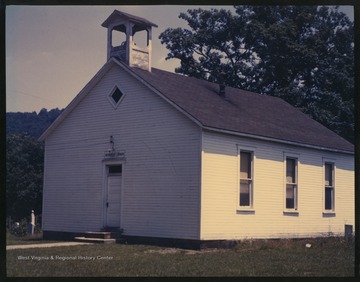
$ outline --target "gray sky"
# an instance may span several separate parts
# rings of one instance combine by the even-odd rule
[[[178,18],[179,12],[184,12],[189,8],[213,8],[209,6],[51,6],[6,6],[6,112],[37,112],[43,108],[65,108],[106,62],[107,30],[100,25],[115,9],[145,18],[157,24],[159,28],[153,28],[153,42],[152,63],[153,67],[171,71],[179,65],[179,61],[174,59],[165,61],[167,50],[160,42],[158,38],[159,34],[169,27],[187,27],[186,22]],[[341,8],[353,21],[353,10],[351,6]],[[216,6],[216,8],[234,9],[231,6]]]

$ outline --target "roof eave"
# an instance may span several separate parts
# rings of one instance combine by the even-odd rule
[[[45,140],[69,114],[86,95],[97,83],[114,64],[118,65],[135,78],[163,99],[174,107],[179,111],[186,116],[196,124],[201,127],[203,126],[200,121],[196,119],[196,118],[166,97],[159,91],[144,80],[135,73],[127,66],[123,64],[115,58],[111,57],[107,63],[102,67],[88,83],[70,103],[65,109],[58,117],[42,134],[37,140],[41,142]]]
[[[216,128],[204,125],[201,121],[168,98],[153,86],[143,79],[129,68],[128,66],[124,65],[120,62],[118,60],[114,59],[121,67],[145,85],[154,92],[189,118],[204,130],[214,131],[232,135],[246,137],[261,140],[274,142],[278,143],[291,145],[301,147],[333,152],[342,153],[347,154],[354,155],[354,151],[332,148],[302,143],[275,138],[263,136],[252,134],[242,133],[237,131],[233,131],[224,129]]]
[[[127,13],[122,12],[117,10],[112,11],[114,12],[100,25],[107,28],[109,25],[109,21],[110,23],[113,19],[113,18],[118,16],[126,18],[130,20],[139,24],[148,25],[148,26],[159,27],[156,24],[145,19],[140,17],[136,17]]]
[[[301,143],[287,140],[280,139],[269,137],[256,135],[234,131],[206,126],[203,126],[203,129],[206,130],[215,132],[220,133],[232,135],[244,137],[261,140],[265,141],[269,141],[277,143],[291,145],[306,148],[319,150],[333,152],[354,155],[354,151],[339,149],[320,146],[308,144]]]
[[[77,105],[86,95],[98,82],[105,74],[115,63],[113,58],[110,58],[109,61],[104,64],[104,65],[94,76],[85,86],[75,97],[65,109],[57,118],[41,135],[37,140],[41,142],[45,140],[68,115]]]
[[[68,115],[86,95],[97,83],[114,64],[118,65],[128,73],[139,81],[160,97],[179,111],[204,130],[212,131],[220,133],[238,136],[279,143],[326,151],[355,155],[353,151],[326,147],[302,143],[269,137],[245,133],[207,126],[201,123],[202,122],[168,98],[153,86],[143,79],[128,67],[116,59],[111,57],[108,62],[102,67],[88,83],[71,102],[61,114],[38,139],[40,141],[44,141]]]

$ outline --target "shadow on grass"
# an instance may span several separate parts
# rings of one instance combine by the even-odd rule
[[[60,242],[58,241],[53,241],[43,240],[43,236],[42,232],[34,234],[35,235],[18,236],[12,235],[8,230],[6,233],[6,245],[19,245],[32,244],[45,243]]]
[[[7,275],[13,277],[19,276],[24,277],[85,277],[162,276],[190,276],[195,277],[204,276],[253,276],[318,277],[339,277],[354,276],[354,242],[339,238],[263,240],[248,240],[240,241],[233,249],[219,249],[192,251],[181,249],[142,245],[113,244],[109,245],[96,244],[87,246],[61,247],[38,249],[12,250],[7,252]]]

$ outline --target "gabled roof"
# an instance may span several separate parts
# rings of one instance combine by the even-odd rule
[[[351,143],[325,127],[289,104],[280,98],[254,93],[231,87],[226,87],[226,98],[219,96],[219,85],[207,81],[176,74],[153,68],[151,73],[137,68],[132,68],[133,72],[190,115],[200,122],[203,127],[215,129],[252,136],[274,139],[281,141],[287,141],[295,144],[320,147],[324,149],[328,149],[353,152],[354,147]]]
[[[254,93],[226,86],[226,99],[218,95],[219,88],[218,84],[153,68],[151,72],[137,68],[132,68],[115,59],[111,58],[95,76],[75,98],[58,118],[42,135],[39,140],[43,141],[86,95],[90,90],[101,78],[113,64],[117,64],[154,91],[168,102],[205,129],[219,131],[232,134],[246,136],[279,142],[334,151],[353,153],[355,147],[349,142],[312,119],[302,112],[279,98]]]
[[[151,26],[158,27],[156,24],[151,22],[146,19],[136,16],[123,12],[122,12],[118,10],[114,10],[113,12],[102,24],[103,27],[108,27],[108,25],[112,22],[117,19],[126,19],[136,23],[141,24],[147,26]]]

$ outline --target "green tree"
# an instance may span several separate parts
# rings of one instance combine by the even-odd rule
[[[265,94],[280,97],[351,142],[354,140],[354,26],[347,16],[335,7],[301,6],[235,6],[236,13],[221,9],[217,10],[190,9],[187,13],[182,13],[178,16],[186,21],[191,29],[169,28],[160,34],[159,38],[169,51],[166,59],[178,58],[181,64],[175,71],[187,75],[216,82],[220,70],[226,73],[225,83],[230,86]]]
[[[37,214],[41,214],[42,210],[42,198],[43,176],[43,165],[44,151],[43,144],[37,141],[31,136],[11,134],[6,137],[6,204],[7,216],[11,216],[14,220],[19,220],[30,215],[32,209]]]

